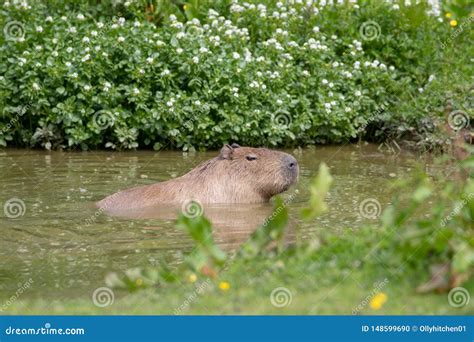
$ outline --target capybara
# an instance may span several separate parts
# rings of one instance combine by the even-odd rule
[[[122,191],[109,196],[98,202],[97,206],[109,211],[133,209],[164,204],[181,204],[190,200],[196,200],[202,203],[224,204],[239,203],[255,203],[268,202],[271,197],[285,191],[297,181],[299,169],[296,159],[289,154],[264,148],[241,147],[236,144],[223,146],[218,156],[202,163],[186,174],[177,178],[155,184],[137,187]]]

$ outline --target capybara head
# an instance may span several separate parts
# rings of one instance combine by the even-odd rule
[[[288,189],[291,185],[295,184],[298,178],[299,168],[298,164],[295,158],[289,154],[264,148],[260,148],[242,147],[236,144],[226,145],[222,148],[218,157],[218,163],[225,167],[227,181],[240,185],[244,188],[250,188],[263,197],[267,199]]]

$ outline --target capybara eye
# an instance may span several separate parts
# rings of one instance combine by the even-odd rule
[[[247,155],[246,158],[248,161],[256,160],[258,158],[254,155]]]

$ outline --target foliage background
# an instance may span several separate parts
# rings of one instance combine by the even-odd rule
[[[347,142],[359,138],[375,141],[391,139],[414,141],[419,147],[430,149],[445,142],[436,127],[443,125],[445,100],[452,99],[456,109],[472,112],[472,73],[469,69],[472,53],[472,34],[471,7],[467,2],[449,2],[450,18],[434,15],[427,3],[411,4],[375,1],[326,5],[295,1],[288,4],[274,1],[239,3],[221,0],[180,2],[168,1],[87,1],[5,2],[0,12],[0,25],[5,29],[0,41],[0,145],[82,149],[179,148],[184,150],[216,148],[227,142],[237,141],[244,145],[289,146]],[[375,23],[376,39],[367,39],[360,29],[364,23]],[[453,38],[455,27],[464,29]],[[458,24],[453,27],[449,24],[455,17]],[[16,30],[11,29],[12,22],[17,24]]]

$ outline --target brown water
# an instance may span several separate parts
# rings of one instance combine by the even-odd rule
[[[64,297],[89,296],[92,290],[104,284],[104,276],[111,271],[123,271],[130,268],[154,265],[164,259],[170,262],[179,262],[182,252],[190,248],[190,241],[184,233],[175,229],[171,217],[163,218],[152,213],[138,217],[110,217],[93,207],[94,202],[121,189],[166,180],[183,174],[204,160],[215,156],[216,152],[188,154],[167,151],[113,152],[81,152],[71,153],[17,150],[0,150],[0,216],[0,298],[9,296],[16,291],[19,285],[32,278],[35,285],[23,295]],[[285,196],[292,196],[289,206],[292,217],[308,200],[308,184],[323,160],[328,164],[334,177],[334,184],[328,198],[329,212],[313,223],[301,225],[302,238],[307,238],[322,229],[356,229],[376,215],[389,203],[391,193],[387,187],[389,181],[405,175],[418,163],[430,167],[429,162],[407,152],[395,155],[381,152],[373,145],[347,145],[288,151],[296,157],[300,165],[300,180],[296,188],[289,190]],[[271,209],[270,205],[205,208],[217,223],[216,239],[224,249],[233,249],[245,240]],[[361,211],[360,206],[365,201],[370,203]]]

